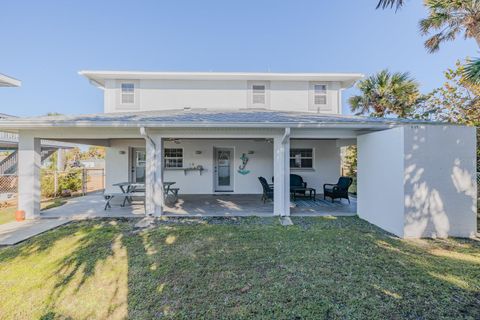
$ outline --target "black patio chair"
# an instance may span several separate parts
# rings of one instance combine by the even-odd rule
[[[341,198],[347,199],[350,204],[349,194],[348,196],[348,190],[352,183],[353,183],[353,179],[349,177],[340,177],[337,183],[338,184],[324,184],[323,188],[324,192],[324,199],[329,196],[332,200],[332,204],[334,201],[334,199],[338,198],[343,199]]]
[[[296,188],[306,188],[307,186],[307,184],[300,175],[294,174],[290,174],[290,189],[293,190]],[[295,190],[295,193],[305,195],[305,190]]]
[[[264,177],[258,177],[263,189],[263,192],[262,199],[264,203],[269,199],[273,200],[274,194],[273,188],[271,188]]]

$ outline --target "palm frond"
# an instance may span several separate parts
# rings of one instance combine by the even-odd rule
[[[376,9],[383,8],[381,9],[391,8],[395,7],[395,10],[397,10],[402,7],[405,3],[405,1],[403,0],[379,0],[378,5],[377,3]]]
[[[433,53],[439,50],[440,46],[440,44],[443,40],[443,34],[441,33],[440,33],[433,35],[433,36],[426,40],[424,44],[426,48],[429,53]]]
[[[468,62],[465,67],[463,71],[463,74],[466,80],[473,84],[478,85],[480,85],[480,59],[475,59],[475,60]]]

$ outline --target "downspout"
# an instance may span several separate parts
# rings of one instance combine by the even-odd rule
[[[147,130],[145,127],[140,127],[140,133],[142,137],[143,137],[151,143],[153,147],[153,160],[154,166],[156,163],[156,159],[157,147],[155,143],[152,138],[148,135]],[[153,173],[153,181],[152,188],[154,188],[154,186],[156,179],[156,171],[154,168]],[[146,202],[145,205],[146,207]]]
[[[283,145],[285,145],[290,138],[291,134],[291,130],[288,126],[286,129],[285,127],[285,131],[281,141],[282,146]],[[284,213],[282,213],[280,217],[282,226],[283,225],[291,225],[293,224],[289,217],[284,215],[286,214]],[[288,160],[286,159],[284,159],[285,163],[286,166],[288,162]],[[287,191],[287,195],[289,198],[289,194]],[[290,202],[289,200],[288,206],[290,206]],[[286,152],[289,152],[289,150],[286,150]],[[290,174],[288,173],[284,174],[286,175]]]
[[[290,139],[291,133],[291,129],[289,128],[285,128],[285,130],[284,134],[282,138],[282,144],[285,144],[286,143],[287,139]]]

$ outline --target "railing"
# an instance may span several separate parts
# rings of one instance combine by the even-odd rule
[[[1,161],[0,162],[0,174],[14,174],[16,171],[17,164],[18,158],[18,152],[14,151]]]
[[[0,132],[0,141],[18,142],[18,134],[6,132]]]

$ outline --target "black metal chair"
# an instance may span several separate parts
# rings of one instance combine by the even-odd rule
[[[338,184],[324,184],[323,188],[324,192],[324,199],[329,196],[332,200],[332,204],[334,201],[334,199],[338,198],[343,199],[341,198],[347,199],[350,204],[349,194],[348,196],[348,190],[352,183],[353,183],[353,179],[349,177],[340,177],[337,183]]]
[[[263,189],[263,192],[262,199],[264,203],[269,199],[273,200],[274,194],[273,188],[271,188],[264,177],[258,177]]]

